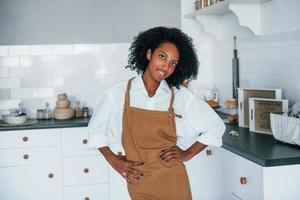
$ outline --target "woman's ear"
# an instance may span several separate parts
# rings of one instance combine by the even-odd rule
[[[152,53],[151,49],[148,49],[146,55],[147,59],[150,60],[151,58]]]

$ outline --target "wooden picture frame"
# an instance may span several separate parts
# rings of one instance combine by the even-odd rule
[[[253,98],[255,97],[260,98],[277,99],[281,99],[282,93],[281,89],[276,89],[256,88],[238,88],[238,122],[240,127],[249,127],[249,98]]]
[[[279,114],[283,114],[283,113],[288,111],[288,100],[277,99],[257,98],[249,98],[249,128],[250,132],[255,132],[268,134],[272,134],[270,122],[270,113]]]

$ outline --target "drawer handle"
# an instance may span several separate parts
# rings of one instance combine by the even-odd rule
[[[53,173],[49,173],[48,176],[49,178],[53,178],[54,176],[54,174]]]
[[[86,167],[83,171],[85,172],[83,173],[88,173],[89,171],[88,167],[87,169]]]
[[[26,136],[24,136],[22,140],[25,142],[29,141],[28,140],[28,137]]]
[[[122,156],[122,152],[120,151],[118,152],[117,153],[118,156]]]
[[[89,197],[85,197],[84,200],[90,200],[90,198]]]
[[[211,156],[212,154],[212,150],[206,150],[206,154],[207,156]]]
[[[240,180],[241,185],[243,185],[247,184],[247,178],[245,177],[241,177]]]
[[[29,157],[29,155],[25,154],[23,155],[23,159],[27,160]]]
[[[82,143],[85,144],[87,144],[87,139],[83,139]]]

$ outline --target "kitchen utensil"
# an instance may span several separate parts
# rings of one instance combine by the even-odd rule
[[[236,41],[237,37],[235,35],[234,37],[234,45],[233,56],[234,54],[232,61],[232,76],[233,80],[232,85],[232,90],[233,98],[236,99],[238,98],[238,90],[237,90],[240,85],[239,82],[239,60],[237,56],[237,50]]]

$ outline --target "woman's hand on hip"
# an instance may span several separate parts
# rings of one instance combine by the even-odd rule
[[[125,156],[116,155],[111,159],[110,163],[113,168],[124,178],[130,183],[135,180],[137,180],[141,179],[142,176],[143,178],[143,173],[138,170],[137,170],[133,167],[138,166],[145,164],[141,161],[128,161]]]
[[[167,162],[178,161],[183,162],[189,160],[188,154],[187,151],[185,151],[181,149],[177,146],[170,147],[172,148],[162,150],[161,153],[160,158],[165,161]]]

